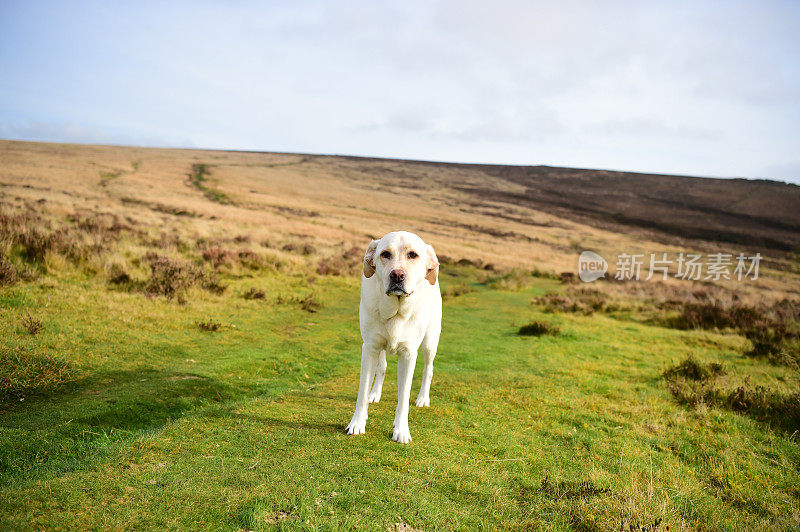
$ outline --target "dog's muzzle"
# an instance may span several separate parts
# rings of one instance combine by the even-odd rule
[[[390,287],[386,292],[387,295],[393,295],[403,297],[410,295],[410,294],[403,289],[404,288],[394,286],[390,286]]]
[[[410,294],[405,289],[404,283],[406,275],[403,270],[396,269],[391,271],[389,274],[389,287],[386,292],[387,295],[406,296]]]

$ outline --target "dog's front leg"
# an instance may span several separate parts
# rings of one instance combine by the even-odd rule
[[[382,393],[382,388],[385,377],[387,365],[385,350],[381,350],[380,353],[374,380],[368,399],[370,403],[379,403]]]
[[[356,406],[354,414],[350,422],[346,428],[346,432],[351,435],[362,434],[365,432],[365,427],[368,416],[367,412],[368,408],[368,394],[371,381],[376,369],[380,347],[372,343],[364,342],[362,346],[362,353],[360,379]]]
[[[392,438],[394,441],[405,444],[412,442],[408,424],[408,420],[410,393],[417,353],[416,348],[412,351],[407,348],[401,348],[398,352],[398,373],[397,377],[398,387],[398,401],[397,405]]]

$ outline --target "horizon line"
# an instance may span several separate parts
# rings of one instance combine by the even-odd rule
[[[670,173],[651,171],[572,166],[564,166],[549,164],[517,164],[513,163],[473,162],[379,156],[375,155],[346,154],[338,153],[320,153],[293,151],[278,151],[247,149],[174,146],[159,146],[94,142],[73,142],[38,140],[0,137],[0,142],[23,142],[41,144],[52,144],[97,147],[135,148],[153,150],[178,150],[262,154],[303,155],[321,157],[330,157],[353,158],[381,161],[390,161],[412,163],[476,166],[485,166],[527,168],[556,168],[568,170],[577,170],[619,173],[678,178],[707,179],[731,181],[759,181],[800,187],[800,184],[769,177],[719,176],[692,174]]]

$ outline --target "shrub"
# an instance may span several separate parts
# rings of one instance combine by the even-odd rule
[[[17,233],[17,242],[23,247],[23,257],[30,262],[43,262],[47,251],[51,249],[59,238],[64,236],[62,233],[55,233],[49,234],[36,227],[30,226],[25,226],[23,230]]]
[[[50,224],[37,215],[28,213],[17,215],[0,215],[0,241],[4,241],[13,247],[17,248],[20,255],[26,262],[39,265],[43,263],[48,252],[61,254],[73,262],[78,262],[86,259],[90,254],[99,252],[103,249],[99,244],[87,245],[79,236],[66,229],[51,230]]]
[[[260,269],[264,266],[264,261],[262,257],[254,251],[245,248],[234,251],[225,249],[219,246],[211,246],[204,249],[201,254],[203,260],[211,265],[215,269],[219,269],[224,267],[231,268],[238,264],[249,269],[256,270]]]
[[[757,420],[773,424],[788,431],[796,431],[800,426],[800,393],[785,394],[776,392],[764,386],[749,387],[746,384],[737,388],[722,398],[722,401],[727,408],[737,412],[746,414]]]
[[[218,246],[212,246],[203,250],[201,255],[204,261],[209,262],[214,269],[218,269],[223,266],[230,267],[234,264],[234,256],[233,252],[224,249]]]
[[[702,381],[711,379],[725,374],[725,370],[722,364],[711,362],[713,363],[704,364],[697,362],[692,355],[677,365],[664,371],[663,377],[668,380],[674,380],[678,378],[682,378],[697,381]]]
[[[108,272],[108,276],[109,282],[114,285],[126,285],[132,282],[132,279],[125,269],[121,266],[117,264],[112,264],[109,268]]]
[[[738,328],[743,330],[753,328],[756,323],[764,319],[762,314],[756,308],[744,306],[726,306],[716,302],[710,303],[688,303],[684,305],[679,316],[672,321],[672,327],[680,329],[691,329],[695,328],[708,329]]]
[[[518,335],[525,336],[531,336],[554,335],[558,334],[560,332],[560,328],[554,325],[541,321],[534,321],[519,328]]]
[[[10,286],[19,282],[20,278],[15,268],[9,259],[2,254],[0,254],[0,286]]]
[[[312,245],[308,243],[299,244],[295,243],[286,243],[282,248],[283,251],[299,253],[303,255],[311,255],[316,252],[316,248]]]
[[[145,286],[145,292],[149,295],[157,296],[161,295],[169,298],[173,298],[182,296],[186,290],[198,281],[199,275],[198,271],[192,266],[186,262],[161,256],[154,255],[148,258],[152,272],[150,278]]]
[[[748,377],[743,384],[729,391],[725,391],[717,386],[717,377],[726,374],[721,364],[716,363],[702,364],[689,357],[678,365],[665,371],[663,375],[670,392],[678,403],[690,406],[702,404],[724,408],[751,417],[756,420],[767,423],[778,429],[788,432],[794,432],[800,429],[800,392],[786,394],[761,386],[750,386]]]
[[[716,401],[718,393],[715,387],[715,381],[718,376],[725,374],[725,370],[721,364],[715,363],[704,364],[696,361],[691,355],[679,364],[664,371],[662,375],[670,392],[678,403],[690,406],[695,406],[701,403],[712,404]]]
[[[237,260],[242,266],[252,270],[257,270],[263,267],[263,261],[260,255],[249,249],[241,249],[237,251],[236,256]]]
[[[790,335],[773,327],[764,325],[745,331],[744,335],[752,342],[752,348],[745,352],[746,357],[762,358],[773,364],[797,368],[800,367],[800,343]]]

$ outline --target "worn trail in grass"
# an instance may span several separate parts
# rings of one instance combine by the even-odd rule
[[[50,395],[6,405],[0,417],[0,524],[1,528],[87,527],[258,529],[273,527],[382,528],[401,522],[420,529],[482,527],[603,528],[661,523],[679,526],[727,528],[798,527],[799,450],[795,440],[758,422],[725,410],[676,406],[660,377],[664,369],[691,354],[701,360],[718,361],[769,386],[796,386],[794,373],[743,357],[741,336],[660,328],[605,317],[542,314],[529,304],[532,297],[559,286],[542,278],[531,288],[516,292],[488,290],[468,279],[443,276],[444,285],[468,282],[478,290],[448,299],[429,409],[411,409],[412,444],[403,447],[389,440],[397,391],[393,359],[381,403],[371,406],[366,436],[350,437],[342,433],[354,405],[359,363],[356,280],[318,277],[313,288],[325,305],[318,313],[307,313],[294,304],[275,304],[275,296],[309,292],[307,278],[270,275],[235,280],[225,297],[193,292],[188,306],[107,289],[97,281],[66,277],[44,286],[26,285],[6,291],[0,300],[1,333],[4,346],[40,350],[68,358],[82,373],[78,381]],[[557,325],[561,333],[537,338],[517,336],[517,329],[534,318]],[[46,330],[32,337],[20,330],[18,317],[26,308],[43,319]],[[194,323],[211,317],[223,324],[219,333],[201,332]],[[269,299],[249,301],[237,296],[254,287],[265,289]]]

